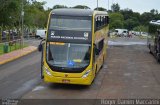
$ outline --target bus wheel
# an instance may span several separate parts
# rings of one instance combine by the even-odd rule
[[[41,69],[41,79],[44,79],[43,71]]]
[[[44,79],[43,70],[43,66],[41,66],[41,71],[40,75],[41,79]]]
[[[103,56],[103,61],[100,69],[102,69],[104,65],[104,58]]]
[[[97,66],[96,64],[95,76],[96,78],[97,70]]]
[[[95,81],[97,69],[97,65],[96,67],[95,71],[95,75],[92,81],[92,83]]]

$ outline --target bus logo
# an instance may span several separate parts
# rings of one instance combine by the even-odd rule
[[[63,75],[66,77],[68,77],[68,74]]]
[[[51,36],[54,36],[55,34],[55,32],[53,31],[51,31]]]
[[[86,38],[88,38],[88,33],[86,31],[84,34],[85,39]]]

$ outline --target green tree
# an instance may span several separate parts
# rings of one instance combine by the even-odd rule
[[[114,3],[111,7],[112,12],[119,12],[120,11],[120,7],[118,3]]]
[[[110,21],[110,29],[121,28],[125,27],[124,26],[124,18],[122,14],[120,13],[111,13],[110,15],[109,13]]]
[[[124,21],[124,28],[130,30],[131,30],[135,27],[139,25],[138,19],[137,21],[135,17],[135,19],[133,18],[131,18]]]
[[[46,2],[41,2],[33,1],[31,4],[30,2],[25,4],[25,11],[24,20],[24,24],[28,26],[32,26],[41,27],[41,28],[46,26],[47,18],[48,18],[48,14],[46,14],[46,12],[43,7],[44,6]]]
[[[126,20],[131,18],[133,14],[133,11],[131,9],[127,8],[126,9],[120,10],[120,13],[124,16],[124,20]]]
[[[147,12],[143,13],[140,17],[140,21],[142,25],[148,25],[150,23],[148,22],[155,19],[155,18],[153,14],[149,12]]]
[[[123,24],[124,25],[120,20],[116,20],[110,23],[110,29],[123,28]]]
[[[151,12],[150,13],[154,15],[158,14],[158,10],[154,9],[153,9],[149,11]]]
[[[90,9],[90,7],[83,5],[78,5],[73,7],[71,8],[73,8],[86,9]]]
[[[105,11],[106,11],[108,10],[102,7],[98,7],[98,9],[96,8],[93,10]]]
[[[132,29],[135,31],[144,32],[148,32],[148,26],[145,26],[142,25],[138,26]]]
[[[64,8],[69,8],[67,6],[63,5],[56,5],[52,7],[54,8],[52,9]]]
[[[20,7],[20,0],[1,0],[0,3],[0,25],[2,25],[2,24],[6,26],[8,25],[9,26],[14,26],[17,22],[18,24],[19,19],[20,11],[19,13]]]

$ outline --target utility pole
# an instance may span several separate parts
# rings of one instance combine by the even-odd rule
[[[21,17],[21,22],[22,26],[21,27],[21,33],[22,31],[21,35],[22,33],[21,37],[22,45],[22,49],[24,46],[24,34],[23,36],[24,32],[24,26],[23,28],[24,24],[24,5],[23,0],[22,0],[22,4]]]
[[[97,11],[98,9],[98,0],[97,1]]]
[[[109,10],[109,0],[108,1],[108,12]]]

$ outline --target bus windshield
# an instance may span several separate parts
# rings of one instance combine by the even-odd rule
[[[91,31],[91,19],[88,17],[68,17],[64,16],[66,17],[62,16],[64,17],[60,16],[62,17],[58,16],[54,16],[56,17],[52,17],[50,21],[50,25],[49,29],[60,30],[68,30],[83,31]]]
[[[47,60],[48,64],[54,66],[58,67],[75,68],[80,68],[88,66],[90,61],[90,49],[91,49],[89,44],[82,44],[66,43],[51,42],[47,44]]]

